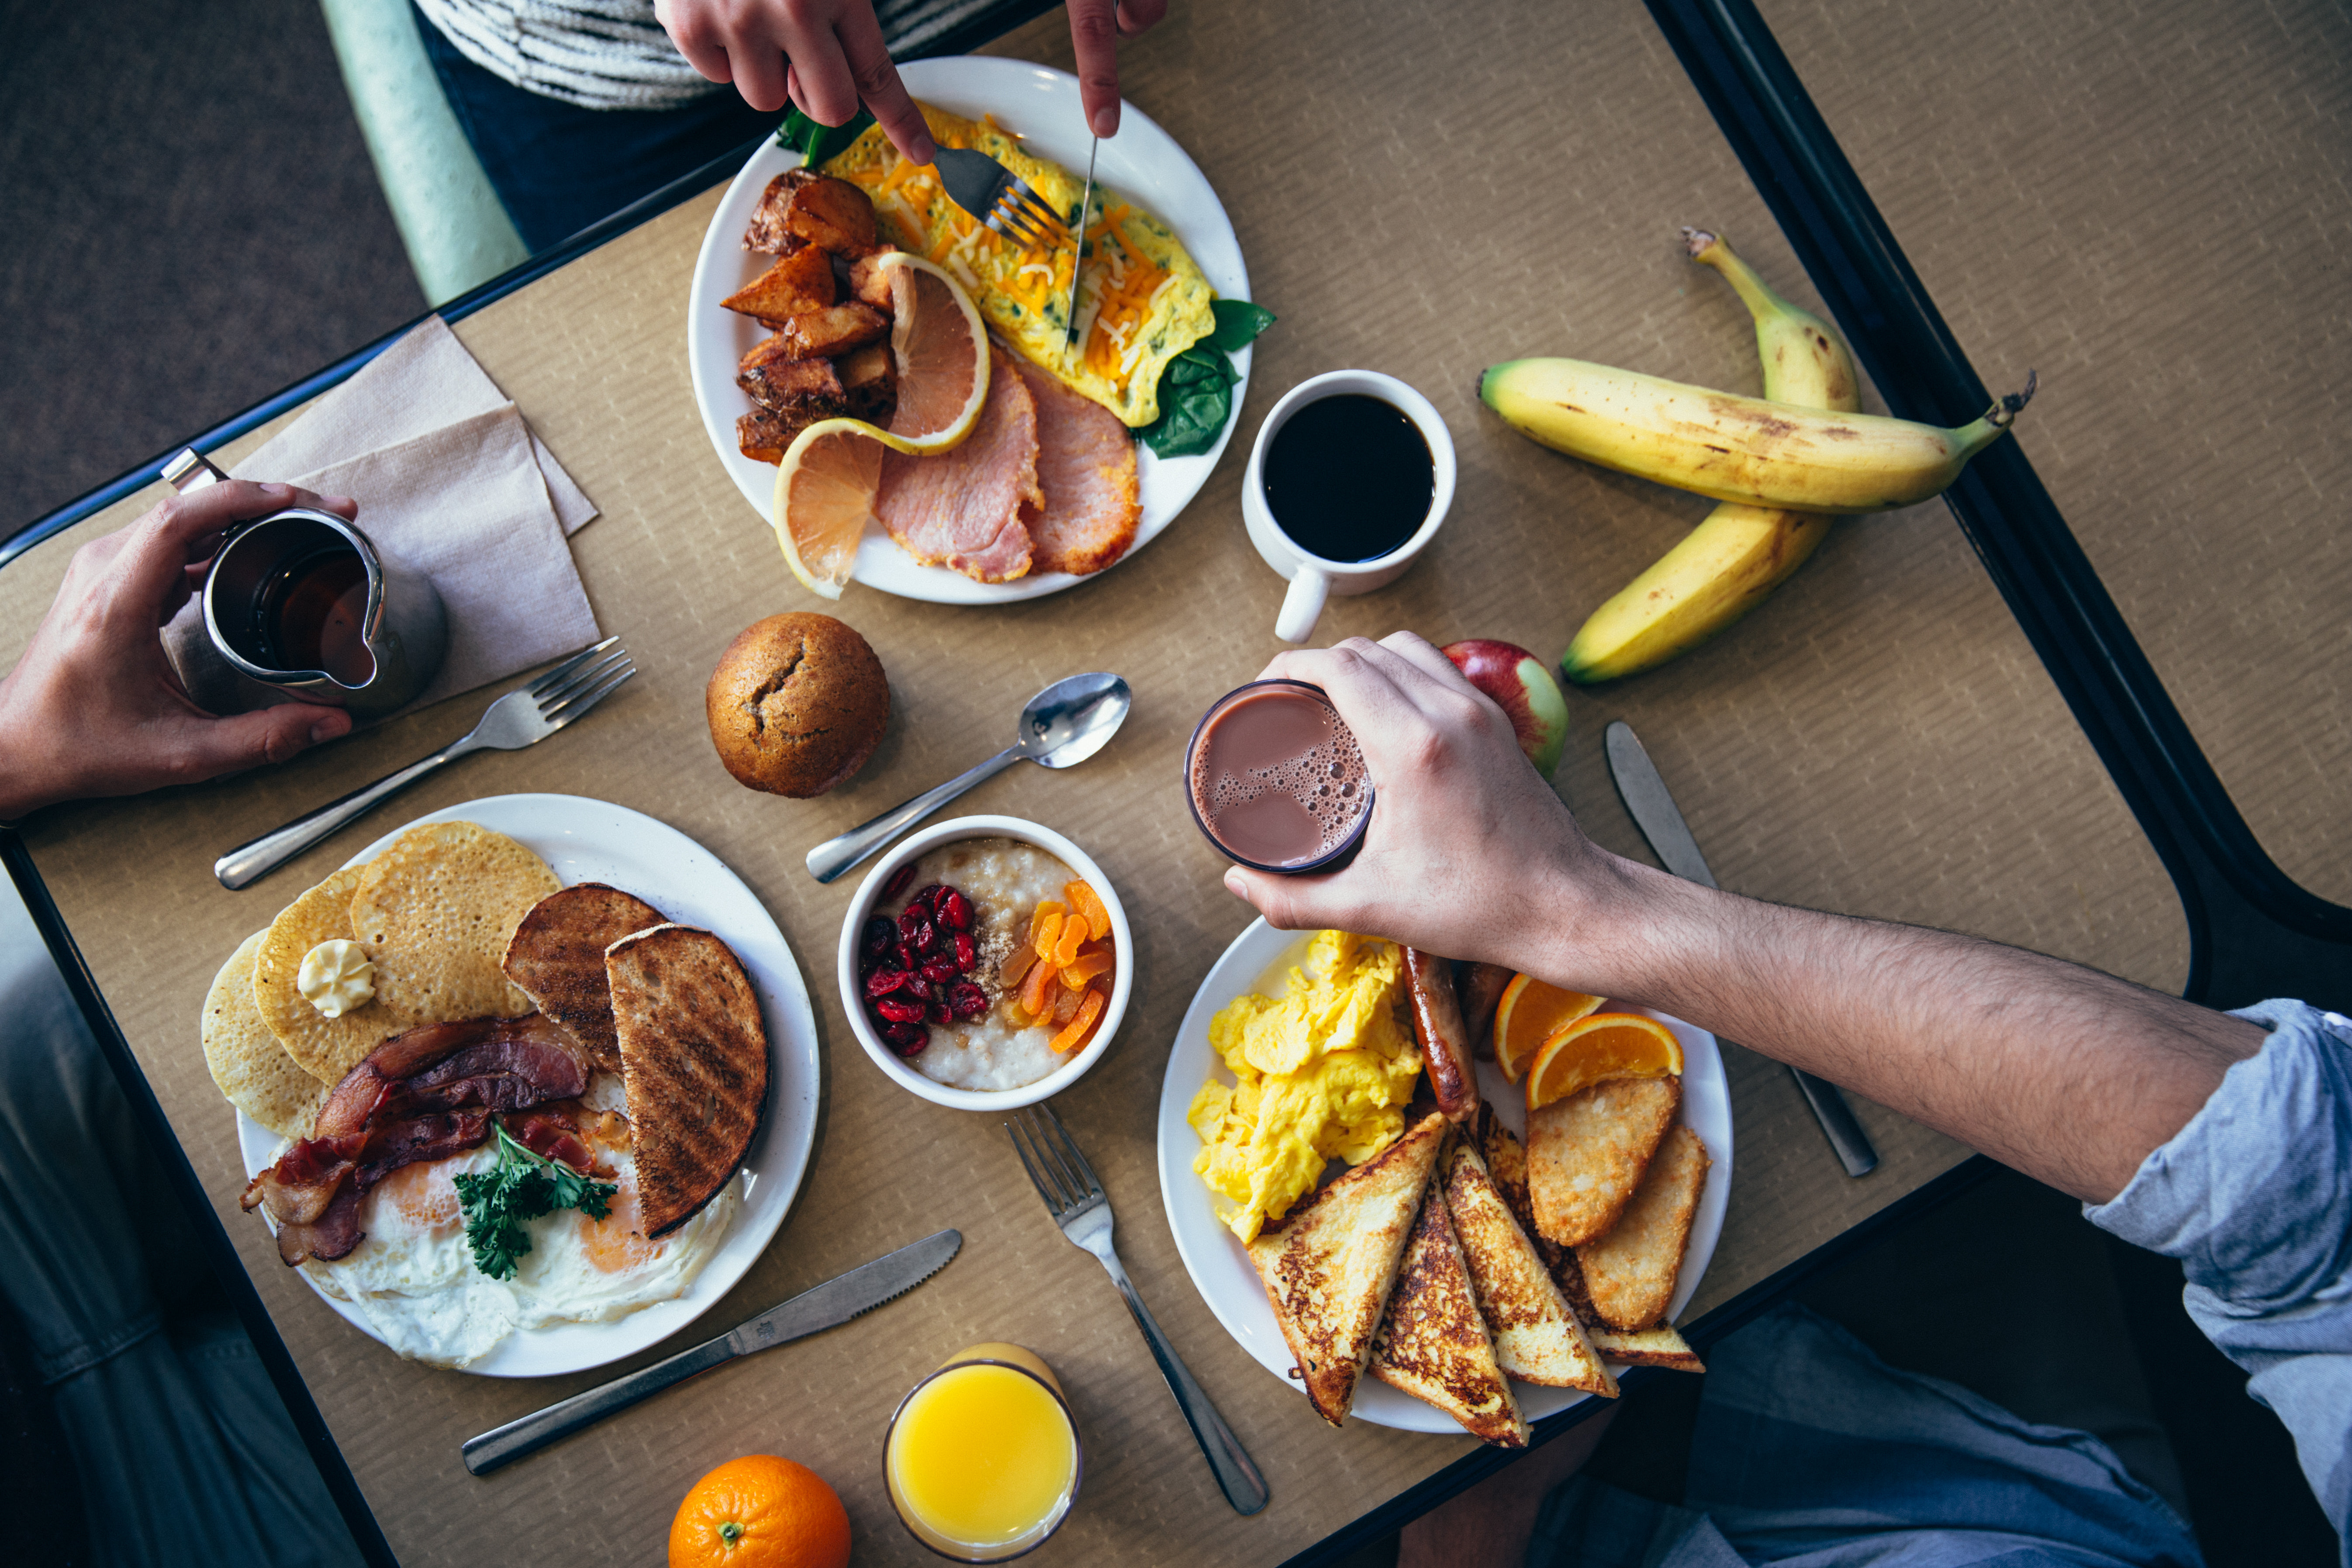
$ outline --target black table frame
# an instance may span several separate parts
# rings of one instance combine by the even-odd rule
[[[2219,1006],[2277,996],[2352,1000],[2352,912],[2295,884],[2260,847],[2018,443],[2010,440],[1979,454],[1944,499],[2173,880],[2188,922],[2191,959],[2185,997]],[[1646,0],[1651,13],[1895,416],[1950,426],[1976,418],[1991,400],[1751,0]],[[19,837],[0,830],[0,855],[205,1241],[212,1263],[367,1561],[381,1568],[397,1562],[222,1226],[202,1224],[211,1205]],[[1979,1155],[1920,1187],[1684,1329],[1702,1352],[1832,1263],[1985,1178],[1994,1167]],[[734,174],[751,147],[713,163],[431,313],[459,321]],[[1491,1447],[1465,1457],[1289,1560],[1285,1568],[1313,1568],[1381,1539],[1521,1457]],[[342,382],[404,334],[405,326],[186,443],[213,450]],[[0,541],[0,565],[158,479],[166,453]],[[1048,0],[998,0],[973,5],[912,55],[961,53],[1051,8]],[[1537,1425],[1538,1447],[1599,1412],[1600,1401],[1586,1401]],[[1622,1381],[1632,1390],[1665,1373],[1636,1368]]]

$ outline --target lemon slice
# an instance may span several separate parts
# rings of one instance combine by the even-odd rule
[[[884,445],[908,455],[928,455],[951,449],[970,436],[987,396],[991,361],[982,318],[969,294],[948,273],[924,258],[898,251],[882,258],[879,264],[891,271],[895,317],[891,342],[898,373],[898,405],[887,430],[855,421]]]
[[[838,599],[849,578],[878,486],[884,452],[875,426],[864,421],[838,417],[819,422],[803,430],[787,451],[779,468],[773,507],[774,526],[787,564],[799,581],[824,599]]]

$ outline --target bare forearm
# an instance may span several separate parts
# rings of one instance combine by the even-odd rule
[[[1586,991],[1655,1005],[1777,1058],[1833,1080],[2063,1190],[2094,1202],[2114,1197],[2151,1151],[2170,1138],[2203,1104],[2231,1064],[2260,1047],[2260,1027],[2060,960],[1951,933],[1788,909],[1701,888],[1610,857],[1606,876],[1588,879],[1573,939],[1531,959],[1540,973]]]

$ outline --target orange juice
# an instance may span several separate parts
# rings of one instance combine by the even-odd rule
[[[961,1352],[910,1393],[894,1418],[886,1450],[886,1474],[893,1501],[917,1539],[948,1555],[982,1562],[1013,1554],[1043,1541],[1066,1515],[1078,1479],[1080,1458],[1075,1428],[1045,1363],[1019,1347],[991,1344]]]

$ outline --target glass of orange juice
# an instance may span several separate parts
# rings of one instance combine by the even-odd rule
[[[908,1393],[894,1415],[886,1439],[886,1483],[898,1517],[915,1539],[941,1556],[965,1563],[999,1563],[1023,1555],[1046,1541],[1066,1518],[1079,1487],[1084,1462],[1076,1427],[1056,1379],[1043,1359],[1017,1345],[993,1342],[973,1345],[951,1357]]]

